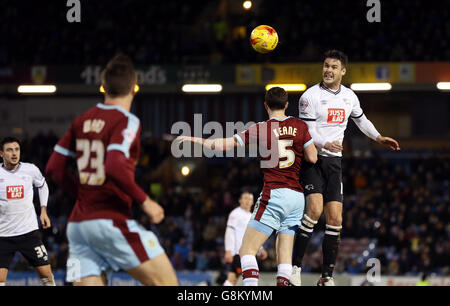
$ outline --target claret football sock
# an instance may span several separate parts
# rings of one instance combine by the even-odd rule
[[[279,266],[278,264],[277,277],[277,286],[289,286],[289,279],[292,273],[292,265],[288,264],[280,264]]]

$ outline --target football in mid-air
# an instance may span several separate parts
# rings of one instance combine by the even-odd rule
[[[278,43],[278,35],[274,28],[267,25],[260,25],[251,32],[250,39],[251,44],[254,50],[260,53],[266,54],[274,50]]]

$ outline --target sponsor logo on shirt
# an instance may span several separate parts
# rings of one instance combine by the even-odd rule
[[[345,110],[343,109],[328,109],[328,118],[327,122],[330,123],[343,123],[345,120]]]
[[[23,199],[24,197],[24,186],[20,185],[22,186],[8,186],[6,187],[7,191],[7,199]]]

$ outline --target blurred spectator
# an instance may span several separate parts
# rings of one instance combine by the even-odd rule
[[[352,258],[348,267],[347,268],[347,272],[350,274],[358,274],[362,272],[359,264],[356,258]]]
[[[400,275],[400,268],[397,257],[395,257],[389,264],[387,270],[387,275],[390,275],[395,276]]]
[[[179,255],[184,267],[184,264],[187,260],[189,256],[190,251],[189,247],[186,243],[186,239],[183,237],[181,237],[179,241],[174,247],[174,256],[177,255]]]

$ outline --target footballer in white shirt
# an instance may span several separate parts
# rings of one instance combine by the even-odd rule
[[[20,162],[20,144],[19,140],[13,137],[6,137],[1,141],[0,155],[4,161],[0,166],[0,286],[5,286],[7,275],[10,263],[16,252],[20,252],[35,269],[44,286],[55,286],[54,279],[48,257],[48,254],[40,236],[37,218],[33,201],[33,186],[38,189],[41,208],[40,220],[44,229],[50,227],[51,223],[46,210],[49,193],[48,187],[45,180],[40,171],[34,164]]]
[[[293,271],[290,281],[292,285],[299,286],[301,282],[300,274],[302,261],[307,245],[319,218],[325,211],[326,223],[326,229],[322,247],[323,253],[322,275],[318,282],[318,286],[333,286],[334,282],[332,275],[336,261],[340,239],[340,234],[342,226],[343,192],[341,161],[344,135],[350,117],[362,132],[371,139],[394,150],[400,150],[398,142],[391,138],[382,136],[364,114],[358,98],[354,92],[341,84],[343,76],[347,73],[348,58],[343,52],[336,50],[330,50],[325,53],[323,67],[323,81],[307,90],[301,97],[299,103],[299,116],[308,126],[309,132],[318,150],[318,162],[314,164],[305,163],[300,178],[305,191],[307,207],[299,229],[297,230],[294,248]]]
[[[251,218],[251,208],[254,202],[253,194],[244,191],[239,198],[239,206],[234,209],[228,216],[227,225],[225,233],[225,254],[224,261],[226,265],[227,278],[223,285],[226,286],[234,286],[237,284],[238,278],[242,273],[239,251],[242,244],[242,240],[248,224]],[[268,255],[266,249],[261,248],[258,254],[258,258],[262,260],[266,259]]]

